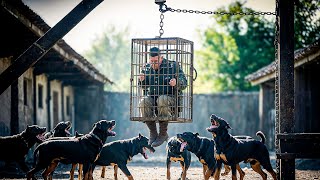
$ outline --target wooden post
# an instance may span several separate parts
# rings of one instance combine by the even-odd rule
[[[11,89],[11,114],[10,129],[10,133],[11,135],[15,135],[19,133],[19,99],[19,94],[18,81],[16,81],[12,84]]]
[[[279,0],[279,22],[280,24],[279,29],[280,41],[278,45],[278,49],[279,55],[278,59],[279,75],[279,127],[280,133],[293,133],[295,121],[294,120],[294,1],[290,0]],[[280,179],[291,180],[295,180],[295,161],[294,157],[291,159],[280,159]],[[285,145],[281,145],[281,140],[280,143],[280,152],[283,153],[288,152],[288,147],[285,147]]]
[[[14,82],[28,69],[34,65],[38,61],[51,49],[53,45],[65,35],[74,27],[89,13],[98,5],[104,0],[83,0],[70,12],[60,21],[45,34],[34,43],[11,64],[0,76],[0,84],[1,82],[0,91],[0,95]]]

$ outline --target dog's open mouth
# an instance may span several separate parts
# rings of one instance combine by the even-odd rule
[[[185,140],[181,138],[178,138],[178,139],[181,143],[185,142]]]
[[[211,126],[210,127],[214,128],[218,128],[219,127],[219,123],[215,120],[212,120],[211,122]]]
[[[115,125],[112,126],[112,127],[108,129],[108,133],[112,136],[116,136],[116,132],[112,131],[115,127]]]
[[[187,145],[187,141],[186,143],[185,141],[181,143],[180,148],[180,152],[183,152]]]
[[[65,129],[65,132],[69,137],[71,134],[69,130],[71,129],[71,123],[69,123],[68,127]]]
[[[220,125],[216,120],[211,120],[211,126],[205,129],[210,132],[214,132],[214,130],[218,128]]]
[[[39,134],[35,137],[40,141],[43,142],[41,141],[45,141],[45,135],[44,137],[45,133],[45,132],[41,134]]]
[[[148,158],[147,150],[149,150],[150,153],[153,153],[154,152],[154,148],[153,150],[146,147],[143,147],[142,150],[141,154],[142,154],[145,159],[149,159]]]

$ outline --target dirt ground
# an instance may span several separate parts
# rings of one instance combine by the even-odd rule
[[[162,166],[155,166],[151,167],[131,165],[131,167],[129,163],[128,168],[136,180],[166,180],[166,167]],[[303,170],[296,170],[296,180],[313,180],[320,179],[320,171]],[[199,180],[203,179],[202,171],[202,167],[191,167],[187,172],[187,178],[190,180]],[[99,180],[99,179],[104,180],[114,180],[113,173],[113,168],[110,166],[106,168],[106,178],[100,178],[101,172],[101,167],[97,167],[94,172],[94,179]],[[64,180],[69,179],[69,165],[64,167],[60,168],[55,172],[53,179],[58,179]],[[247,168],[243,168],[246,174],[244,179],[251,180],[262,179],[261,176],[256,173],[251,169]],[[181,172],[181,168],[177,166],[173,166],[175,167],[171,167],[171,180],[178,180]],[[125,180],[127,179],[119,168],[118,175],[118,180]],[[227,176],[223,176],[219,179],[223,180],[227,180],[231,179],[231,173]],[[77,170],[75,173],[75,177],[77,180]],[[268,180],[272,178],[268,173]],[[42,179],[39,173],[37,176],[40,179]],[[20,179],[13,179],[16,180],[22,180]]]

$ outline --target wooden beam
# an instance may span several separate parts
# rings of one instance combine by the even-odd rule
[[[278,67],[279,79],[278,83],[279,107],[279,117],[278,128],[279,126],[278,133],[293,133],[295,121],[294,120],[294,1],[290,0],[279,0],[279,30],[278,53]],[[280,179],[293,180],[295,179],[295,158],[291,159],[280,159]],[[282,144],[280,140],[280,153],[286,153],[282,151],[289,149],[288,144]]]
[[[0,75],[0,84],[1,82],[0,91],[0,95],[28,69],[34,65],[38,61],[55,45],[57,41],[65,35],[74,27],[89,13],[98,5],[104,0],[83,0],[70,12],[60,21],[45,34],[34,43],[23,53]]]

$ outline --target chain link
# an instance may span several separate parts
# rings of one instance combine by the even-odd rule
[[[279,108],[279,66],[278,62],[279,62],[278,56],[278,52],[279,32],[279,10],[278,6],[279,4],[279,0],[275,0],[276,5],[275,10],[276,14],[275,25],[275,38],[274,42],[275,52],[275,94],[275,150],[276,154],[280,153],[280,147],[279,140],[277,137],[280,131]],[[276,161],[276,165],[277,179],[281,178],[280,177],[280,161],[277,157]]]
[[[206,14],[213,15],[211,14],[218,15],[276,15],[276,12],[226,12],[220,11],[222,12],[210,11],[203,11],[195,10],[179,9],[175,9],[168,7],[164,4],[161,4],[159,7],[159,11],[161,12],[160,19],[160,28],[159,32],[160,36],[159,35],[160,39],[164,32],[163,28],[163,24],[164,14],[162,13],[168,12],[166,11],[181,13],[189,13],[202,14]],[[275,0],[277,1],[279,0]],[[277,8],[276,9],[277,11]]]
[[[184,13],[188,13],[203,14],[207,14],[224,15],[276,15],[276,13],[274,12],[226,12],[220,11],[222,12],[210,11],[203,11],[195,10],[179,9],[175,9],[167,7],[167,8],[163,10],[164,12],[168,11],[173,12]]]
[[[159,27],[160,25],[159,34],[160,34],[159,36],[161,39],[161,37],[164,33],[163,27],[164,23],[163,22],[164,16],[163,12],[161,12],[160,16],[160,20]]]

